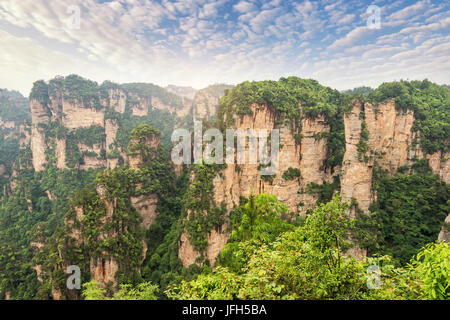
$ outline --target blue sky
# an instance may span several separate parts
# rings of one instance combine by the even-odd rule
[[[96,81],[111,80],[117,82],[150,82],[164,86],[170,84],[193,86],[198,89],[213,83],[235,84],[247,80],[277,79],[283,76],[294,75],[304,78],[313,78],[334,88],[345,89],[363,85],[376,86],[383,82],[401,79],[429,79],[438,83],[450,83],[450,1],[353,1],[337,0],[317,1],[247,0],[243,1],[203,0],[194,1],[188,0],[125,0],[105,1],[83,0],[0,0],[0,87],[19,90],[27,95],[35,80],[76,73]],[[368,28],[367,21],[373,21],[367,10],[371,4],[380,9],[380,28]]]

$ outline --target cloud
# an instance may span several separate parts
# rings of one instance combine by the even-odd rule
[[[336,40],[327,48],[331,50],[343,47],[347,47],[353,45],[354,43],[362,38],[369,33],[370,29],[364,26],[365,27],[357,27],[348,33],[347,32],[346,36]]]
[[[47,0],[1,0],[0,5],[0,38],[2,45],[0,52],[0,86],[27,91],[35,80],[75,72],[98,81],[108,79],[118,82],[151,82],[163,85],[170,84],[191,85],[199,88],[215,82],[235,83],[246,80],[277,79],[281,76],[299,73],[303,77],[315,77],[321,82],[341,88],[350,86],[359,81],[359,85],[391,80],[391,77],[410,76],[413,69],[417,77],[428,76],[431,80],[440,81],[448,74],[448,30],[450,22],[448,6],[430,1],[401,1],[386,5],[383,1],[348,2],[341,0],[314,1],[248,0],[118,0],[103,2],[91,0],[60,0],[49,5]],[[382,29],[375,31],[365,28],[366,8],[373,3],[382,8]],[[70,17],[67,8],[76,4],[81,10],[80,29],[71,28],[67,22]]]
[[[250,11],[254,11],[252,10],[255,9],[255,5],[249,2],[245,1],[240,1],[240,2],[234,5],[233,8],[235,10],[241,13],[246,13]]]

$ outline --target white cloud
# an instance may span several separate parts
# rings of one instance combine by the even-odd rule
[[[255,5],[249,2],[245,1],[240,1],[240,2],[234,5],[233,8],[235,10],[241,13],[246,13],[255,9]]]
[[[332,45],[331,45],[327,48],[332,50],[343,47],[351,46],[352,45],[357,41],[364,37],[371,30],[366,27],[365,26],[363,27],[357,27],[348,33],[347,33],[345,37],[335,40]]]
[[[370,1],[382,7],[382,30],[373,31],[365,27],[366,3],[337,0],[292,2],[277,0],[268,1],[242,0],[233,3],[223,0],[118,0],[101,3],[90,0],[61,0],[50,5],[44,0],[0,0],[0,40],[2,44],[0,52],[0,86],[28,91],[32,82],[40,78],[51,78],[58,74],[78,73],[98,81],[108,79],[118,82],[151,82],[164,85],[169,83],[202,87],[215,82],[235,83],[249,79],[276,79],[283,75],[300,73],[301,77],[315,77],[320,81],[338,88],[390,80],[388,77],[411,76],[413,70],[419,78],[425,75],[436,82],[448,73],[448,39],[444,37],[450,24],[448,9],[442,5],[425,1],[417,1],[412,4],[406,1],[385,5],[383,1]],[[81,29],[70,29],[66,23],[68,18],[67,6],[79,4],[81,11]]]

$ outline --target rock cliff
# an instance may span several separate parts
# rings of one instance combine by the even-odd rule
[[[330,132],[330,126],[324,116],[310,117],[304,116],[301,121],[301,125],[279,125],[276,116],[268,107],[254,104],[250,107],[251,113],[234,117],[231,127],[235,129],[280,129],[280,143],[279,166],[275,176],[269,181],[261,177],[258,164],[230,164],[214,178],[214,199],[217,204],[224,203],[228,212],[238,205],[241,196],[248,198],[250,194],[268,193],[277,195],[279,200],[285,203],[290,211],[304,216],[307,210],[315,207],[318,196],[307,187],[313,184],[321,185],[325,183],[330,184],[337,179],[340,183],[340,196],[354,205],[349,215],[356,217],[356,209],[369,215],[369,205],[378,199],[372,184],[372,179],[374,167],[384,170],[390,175],[394,175],[400,167],[412,165],[415,160],[426,159],[435,174],[439,175],[442,180],[449,184],[449,154],[437,153],[425,156],[415,140],[421,139],[418,132],[413,131],[414,115],[412,111],[403,111],[395,109],[395,101],[392,99],[376,105],[366,102],[353,101],[351,107],[343,116],[345,140],[345,149],[342,165],[334,167],[332,172],[324,166],[327,155],[327,138],[323,135]],[[209,232],[206,257],[213,265],[219,252],[227,240],[229,231],[226,224]],[[196,263],[199,254],[191,244],[186,229],[180,240],[179,256],[185,266]],[[299,169],[300,177],[286,181],[282,174],[290,168]],[[364,255],[364,251],[354,247],[354,255]],[[445,239],[448,231],[442,230],[440,238]],[[302,137],[296,141],[295,136]]]
[[[192,111],[194,120],[199,120],[204,119],[209,120],[215,117],[217,113],[217,110],[220,98],[224,95],[225,91],[233,87],[229,85],[222,85],[218,84],[216,85],[212,85],[200,90],[196,91],[193,100],[193,106]]]

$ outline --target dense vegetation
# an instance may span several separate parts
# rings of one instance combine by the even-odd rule
[[[266,205],[251,206],[255,219],[246,219],[241,223],[251,227],[243,238],[235,234],[233,243],[227,245],[221,257],[226,256],[213,271],[206,270],[193,281],[184,281],[180,284],[171,286],[167,292],[169,297],[176,299],[246,299],[418,299],[449,299],[450,295],[448,272],[450,268],[448,261],[450,249],[449,244],[428,245],[412,261],[412,265],[405,268],[397,268],[392,264],[389,256],[370,258],[362,262],[343,255],[352,245],[348,238],[348,232],[352,227],[353,222],[348,218],[346,211],[348,207],[337,197],[328,203],[319,205],[306,219],[303,225],[295,228],[274,217],[268,221],[262,217],[267,216],[267,195],[259,195],[255,201]],[[381,270],[379,278],[369,272],[369,267]],[[379,284],[378,290],[370,286]],[[248,212],[249,207],[243,209]]]
[[[304,218],[295,216],[274,195],[262,194],[240,199],[240,204],[228,213],[224,203],[215,203],[213,195],[213,180],[226,166],[204,163],[186,167],[176,176],[169,159],[170,136],[176,124],[183,121],[167,111],[150,108],[145,116],[133,116],[132,107],[140,103],[150,103],[153,96],[175,109],[183,106],[183,99],[155,85],[137,83],[121,85],[106,81],[101,84],[72,75],[35,83],[29,98],[38,100],[50,108],[50,102],[60,95],[72,102],[105,111],[105,118],[118,127],[116,140],[107,147],[104,127],[94,126],[69,130],[59,122],[41,123],[38,127],[45,135],[47,162],[42,172],[33,171],[30,147],[19,143],[22,136],[7,128],[0,128],[0,181],[2,194],[0,212],[0,298],[8,293],[12,299],[50,299],[52,290],[59,289],[63,298],[106,299],[380,299],[449,299],[449,245],[435,242],[444,220],[450,210],[448,186],[432,173],[424,161],[417,161],[410,167],[401,167],[393,177],[380,171],[375,163],[373,186],[377,193],[377,199],[370,208],[371,216],[361,215],[351,221],[346,215],[350,206],[358,212],[357,202],[343,203],[334,195],[340,191],[340,180],[337,174],[332,183],[310,184],[303,191],[317,196],[317,207]],[[345,147],[343,118],[354,98],[378,104],[394,97],[398,110],[413,110],[415,114],[414,130],[420,131],[420,144],[425,152],[448,151],[449,127],[449,88],[425,81],[385,83],[375,90],[364,87],[341,93],[311,80],[289,77],[274,81],[245,82],[227,91],[220,102],[217,123],[222,128],[231,125],[233,117],[251,114],[251,104],[266,105],[274,114],[276,127],[286,125],[292,128],[297,143],[302,144],[301,125],[303,119],[322,117],[331,130],[316,137],[327,140],[328,154],[322,169],[331,171],[342,164]],[[18,124],[29,120],[29,112],[19,95],[1,90],[0,95],[0,117]],[[117,289],[90,281],[90,262],[112,259],[119,265],[116,275]],[[147,231],[141,226],[142,218],[132,205],[131,198],[156,194],[158,199],[157,218]],[[206,258],[209,231],[215,230],[231,235],[213,267]],[[185,269],[178,256],[181,232],[187,232],[190,243],[199,254],[196,263]],[[73,264],[81,266],[83,290],[74,292],[66,289],[65,266]],[[79,170],[86,155],[100,160],[119,159],[117,169]],[[109,89],[123,89],[127,101],[123,114],[103,103],[109,96]],[[64,139],[66,143],[66,164],[69,169],[56,169],[55,139]],[[358,146],[359,160],[366,161],[369,153],[367,124],[363,121]],[[369,257],[361,262],[346,256],[347,250],[356,245],[368,249]],[[381,289],[371,290],[366,283],[373,280],[368,268],[375,265],[381,269]],[[290,166],[281,176],[286,181],[301,181],[303,172]],[[131,169],[123,155],[141,160],[138,170]],[[218,95],[226,86],[212,86],[207,89]],[[101,149],[100,153],[80,150],[79,144],[92,148]],[[150,147],[148,142],[161,139],[162,145]],[[38,281],[36,269],[38,265],[42,272]]]
[[[404,264],[408,262],[413,255],[417,254],[419,248],[436,240],[443,222],[450,211],[450,186],[441,181],[429,170],[424,172],[417,172],[407,175],[401,172],[391,177],[379,172],[374,183],[377,191],[378,199],[371,207],[373,223],[371,233],[377,235],[376,247],[370,247],[370,253],[380,252],[398,259],[400,263]]]
[[[9,121],[14,121],[18,123],[23,123],[25,120],[30,121],[30,115],[28,103],[27,99],[20,94],[19,92],[15,91],[9,91],[4,89],[0,89],[0,117],[4,122]]]

